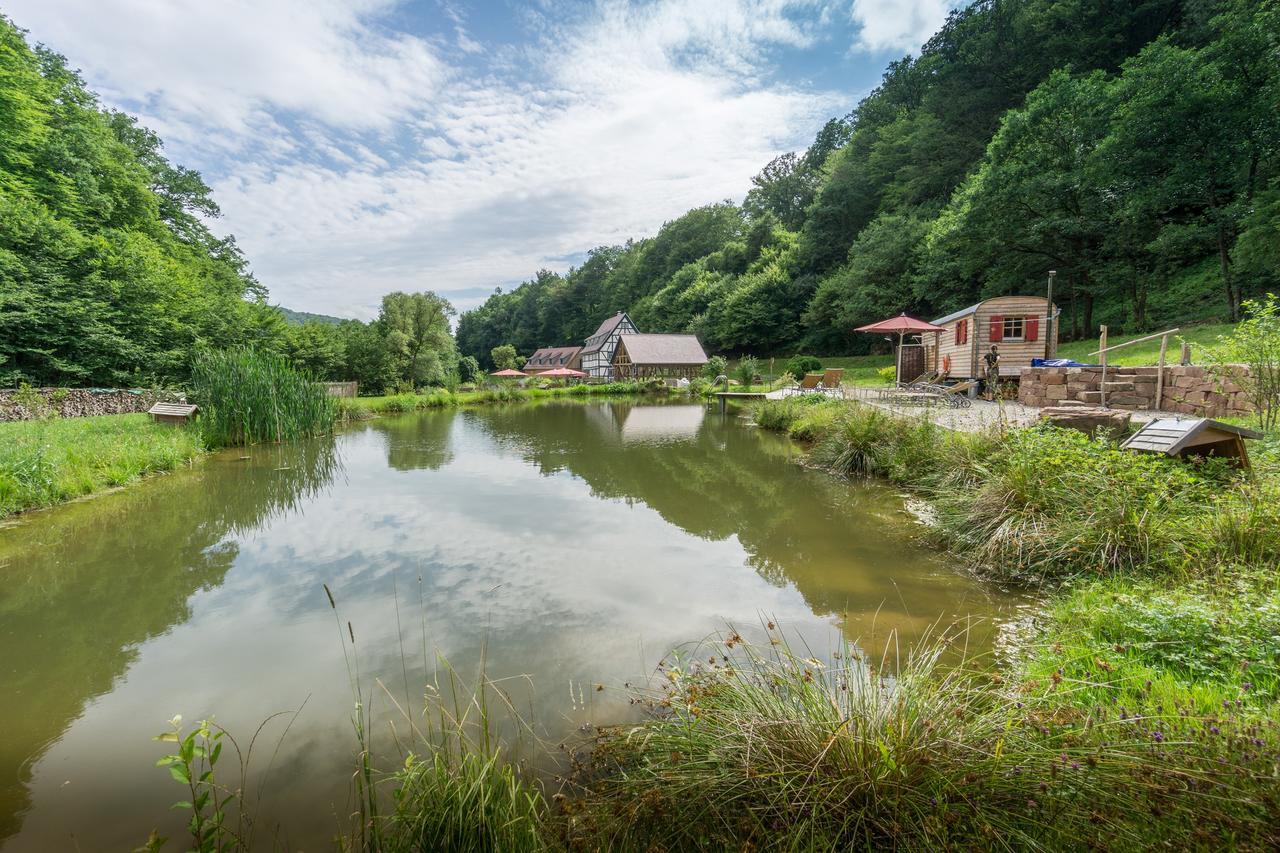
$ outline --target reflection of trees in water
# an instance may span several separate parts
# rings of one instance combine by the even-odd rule
[[[390,467],[399,471],[422,469],[437,470],[449,463],[454,456],[449,442],[454,415],[452,411],[429,411],[418,414],[375,421],[370,428],[387,435],[387,460]]]
[[[254,447],[244,453],[252,458],[237,462],[235,453],[197,464],[193,470],[156,478],[123,491],[33,515],[0,534],[0,694],[7,699],[0,712],[0,840],[18,831],[28,796],[25,786],[33,763],[81,712],[87,701],[109,690],[134,659],[139,645],[191,617],[187,600],[197,591],[221,585],[239,550],[227,537],[288,513],[331,482],[341,468],[331,439],[295,445]]]
[[[685,440],[625,441],[631,403],[604,404],[541,406],[535,411],[515,407],[475,414],[476,423],[505,445],[517,447],[525,459],[547,473],[566,470],[583,479],[598,497],[642,502],[679,528],[704,539],[723,540],[735,535],[748,555],[748,563],[771,584],[796,587],[812,609],[819,613],[878,612],[881,625],[919,628],[969,592],[982,599],[982,589],[957,575],[949,575],[926,550],[909,542],[913,530],[896,493],[878,484],[841,481],[786,461],[795,452],[787,440],[708,411],[694,430],[680,411],[672,422]],[[653,412],[645,412],[646,431],[655,432]]]

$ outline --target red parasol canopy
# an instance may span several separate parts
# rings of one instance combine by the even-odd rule
[[[576,378],[586,377],[588,374],[584,372],[563,367],[560,367],[537,374],[540,378],[545,377],[557,378],[566,377],[578,377]]]
[[[944,328],[909,316],[904,313],[899,316],[863,326],[858,327],[853,331],[873,333],[888,333],[906,334],[944,331]]]
[[[492,373],[489,375],[496,377],[525,377],[528,375],[516,369],[504,369]]]

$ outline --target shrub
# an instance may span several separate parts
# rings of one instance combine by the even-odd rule
[[[897,373],[896,366],[891,365],[877,369],[876,374],[882,383],[887,384],[891,384],[895,381]]]
[[[289,360],[278,354],[250,349],[236,349],[227,351],[200,351],[192,364],[191,400],[201,407],[199,426],[209,446],[247,445],[264,441],[283,441],[323,433],[332,427],[338,412],[336,401],[312,378],[294,369]]]
[[[1232,331],[1230,335],[1220,336],[1217,345],[1206,348],[1205,355],[1212,369],[1225,381],[1230,381],[1240,386],[1254,406],[1260,429],[1273,430],[1280,421],[1280,304],[1274,294],[1268,294],[1263,301],[1244,301],[1243,306],[1246,316]],[[1235,367],[1244,364],[1249,369],[1242,372]]]
[[[788,360],[783,371],[793,377],[799,382],[805,374],[817,372],[822,369],[822,364],[816,357],[804,355],[796,355]]]
[[[759,360],[753,356],[748,355],[744,355],[738,362],[733,371],[735,377],[744,388],[751,386],[759,372]]]
[[[722,375],[728,376],[728,362],[723,356],[717,355],[712,355],[702,369],[702,376],[707,379],[713,381],[718,377]]]

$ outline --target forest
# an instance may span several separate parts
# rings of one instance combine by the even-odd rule
[[[854,326],[906,311],[928,319],[997,294],[1043,293],[1048,270],[1056,270],[1064,339],[1094,334],[1100,322],[1130,333],[1196,321],[1238,319],[1242,301],[1280,286],[1280,5],[1273,0],[982,0],[956,12],[919,53],[889,64],[881,83],[846,116],[828,121],[805,151],[779,155],[755,176],[741,206],[726,200],[694,209],[668,222],[652,237],[595,248],[580,265],[562,274],[547,270],[459,317],[458,350],[487,364],[492,347],[511,343],[521,352],[580,341],[612,312],[626,309],[644,332],[696,332],[710,351],[764,355],[859,353],[877,342],[851,333]]]
[[[43,47],[31,47],[22,31],[0,15],[0,388],[29,384],[49,386],[149,386],[185,382],[196,351],[248,345],[285,354],[320,379],[355,379],[374,391],[406,385],[441,385],[457,380],[458,361],[450,329],[453,307],[434,293],[394,293],[384,296],[377,320],[368,323],[290,312],[268,304],[266,288],[255,279],[233,237],[217,238],[206,223],[220,215],[208,185],[197,172],[168,162],[159,137],[123,112],[105,110],[64,58]]]

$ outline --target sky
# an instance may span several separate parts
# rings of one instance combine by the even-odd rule
[[[38,41],[67,56],[107,106],[127,110],[161,135],[168,159],[202,172],[223,212],[213,230],[234,235],[274,302],[293,309],[363,319],[375,317],[382,294],[395,290],[435,290],[461,311],[476,306],[498,286],[507,291],[543,268],[564,272],[594,247],[644,237],[694,206],[743,197],[759,168],[780,153],[804,148],[827,119],[846,114],[877,84],[888,61],[916,52],[959,0],[538,0],[465,3],[455,0],[0,0],[0,10]]]

